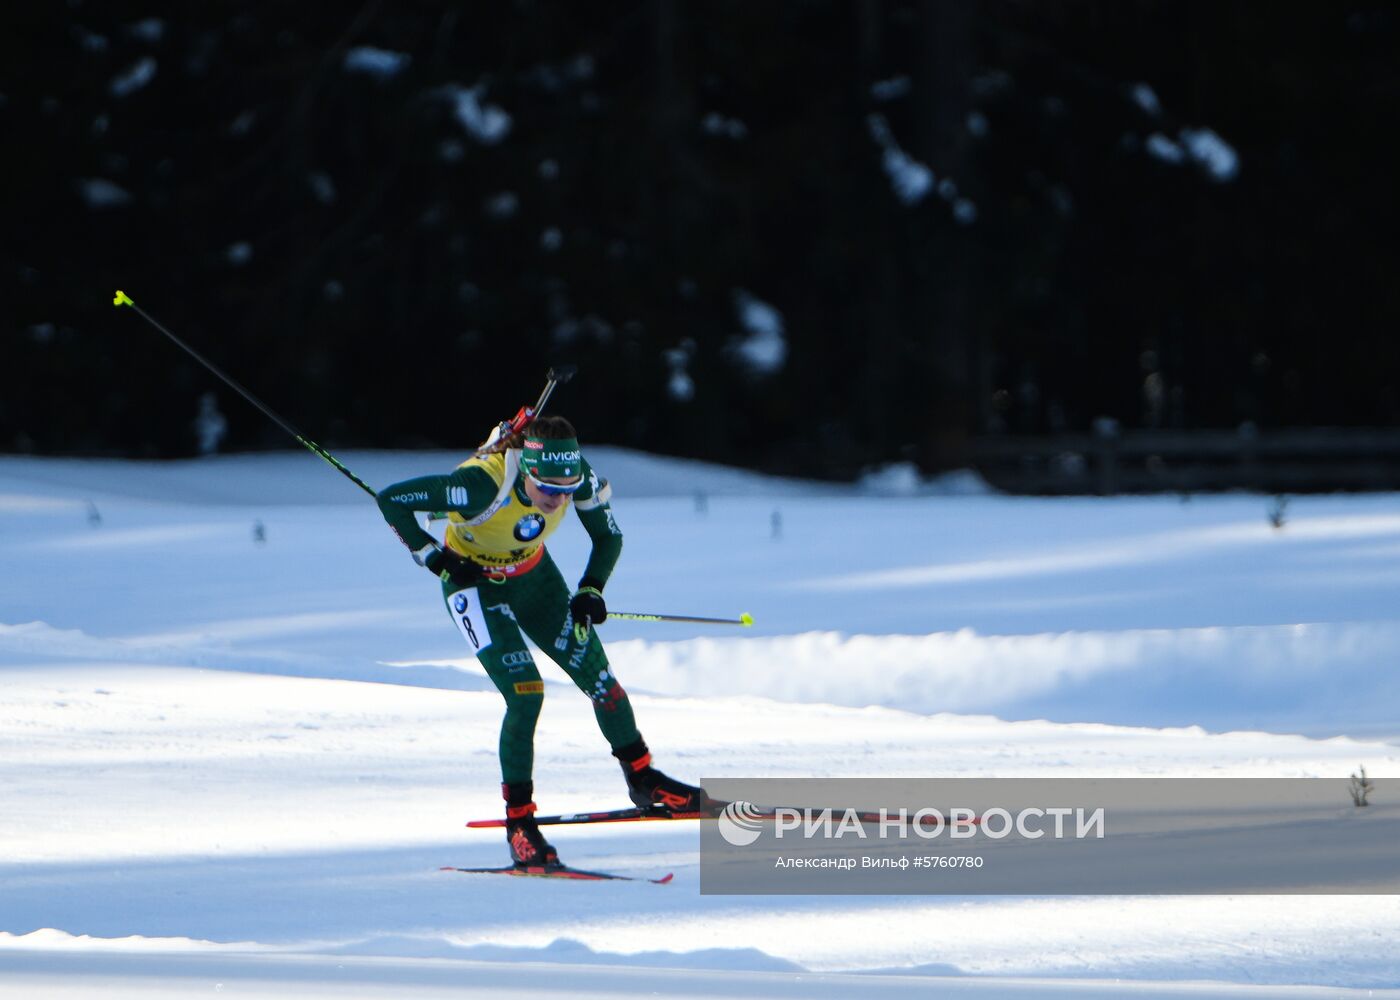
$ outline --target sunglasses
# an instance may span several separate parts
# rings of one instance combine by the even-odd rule
[[[545,496],[573,495],[583,484],[582,478],[574,482],[566,484],[553,483],[542,481],[530,472],[526,472],[527,479]]]

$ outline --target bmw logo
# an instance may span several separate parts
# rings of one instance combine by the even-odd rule
[[[545,518],[537,513],[531,513],[521,518],[517,523],[514,530],[514,537],[521,541],[530,541],[536,538],[543,532],[545,525]]]
[[[454,598],[454,605],[455,611],[459,614],[465,613],[469,605],[469,602],[465,594],[458,593]]]

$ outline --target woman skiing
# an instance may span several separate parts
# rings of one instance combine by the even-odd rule
[[[621,552],[622,537],[609,504],[611,489],[582,456],[572,424],[558,416],[538,418],[501,443],[494,433],[486,449],[449,474],[424,476],[400,482],[378,493],[378,507],[417,561],[441,578],[443,595],[452,619],[507,702],[499,743],[508,843],[516,865],[559,865],[557,853],[545,840],[533,816],[533,737],[545,690],[525,637],[554,660],[592,701],[598,725],[623,769],[632,801],[640,807],[679,812],[701,809],[708,800],[702,789],[676,781],[651,766],[651,755],[637,728],[629,699],[610,669],[603,646],[593,627],[607,620],[603,589]],[[543,544],[572,504],[593,542],[590,556],[573,596]],[[420,526],[416,513],[448,512],[445,548]]]

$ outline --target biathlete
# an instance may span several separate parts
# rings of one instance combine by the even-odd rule
[[[629,699],[613,673],[594,627],[608,619],[603,591],[620,554],[623,540],[609,503],[611,489],[582,456],[573,426],[563,417],[540,417],[507,439],[501,451],[468,459],[450,474],[418,477],[388,487],[378,494],[379,509],[418,562],[439,577],[449,614],[507,703],[499,743],[507,838],[516,865],[558,865],[558,855],[536,825],[532,775],[534,733],[545,689],[525,636],[556,662],[592,701],[597,722],[622,768],[632,801],[638,806],[679,812],[700,809],[709,801],[703,789],[677,781],[651,766],[650,752],[637,727]],[[572,502],[593,543],[580,583],[572,596],[543,542],[561,522]],[[445,549],[418,523],[417,512],[448,512]]]

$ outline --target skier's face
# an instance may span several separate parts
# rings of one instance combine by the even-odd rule
[[[537,485],[532,476],[526,475],[524,479],[524,487],[526,494],[534,505],[544,513],[552,513],[564,505],[570,497],[571,493],[546,493]],[[563,486],[570,485],[578,480],[559,477],[548,477],[539,481],[546,485]]]

